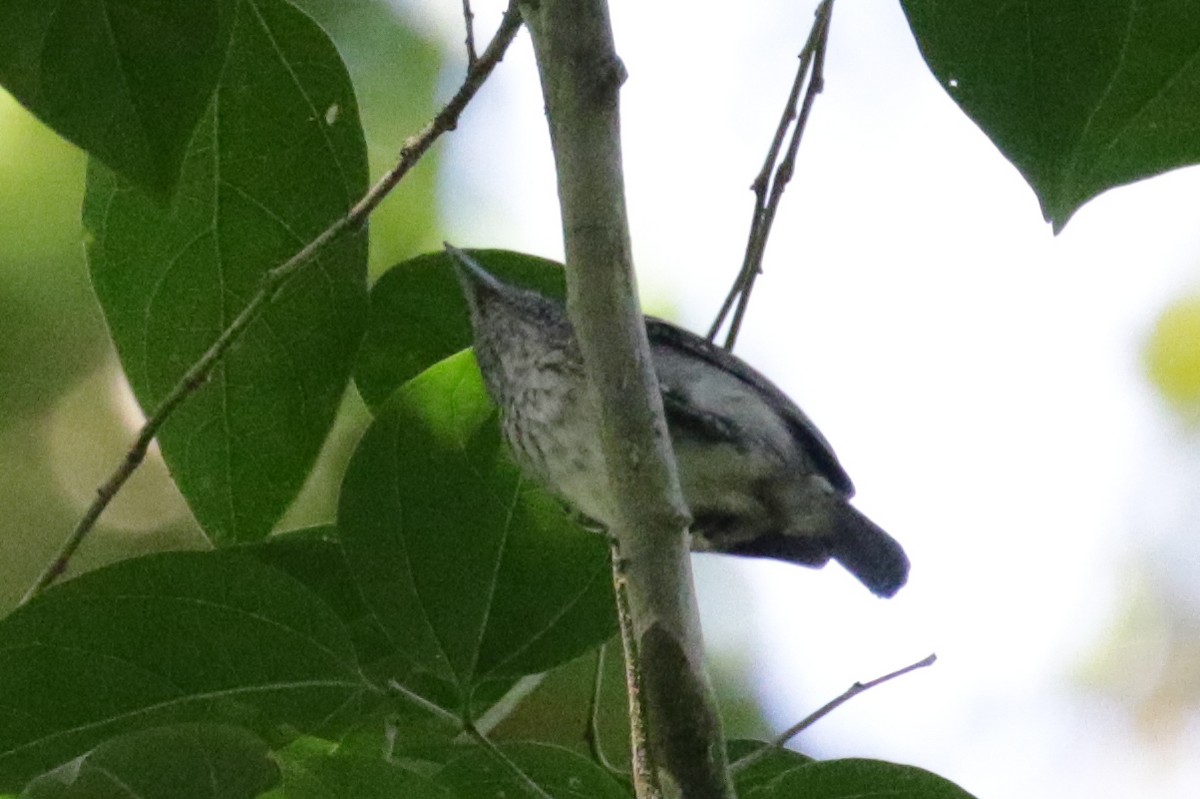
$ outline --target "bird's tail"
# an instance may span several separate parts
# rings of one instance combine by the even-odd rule
[[[747,536],[731,535],[732,543],[714,534],[712,519],[699,518],[692,532],[699,533],[706,549],[742,556],[771,558],[809,567],[822,567],[832,556],[876,595],[887,598],[893,595],[906,583],[910,563],[899,543],[844,500],[839,498],[827,505],[828,521],[819,534],[800,532],[760,532]]]
[[[875,594],[882,597],[891,597],[904,585],[908,577],[909,561],[899,543],[864,515],[847,503],[837,503],[833,519],[833,534],[829,542],[829,553]]]

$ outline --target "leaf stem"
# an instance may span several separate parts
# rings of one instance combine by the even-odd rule
[[[457,728],[465,727],[464,719],[452,712],[408,688],[393,678],[386,683],[387,690],[408,702],[424,710],[431,715]]]
[[[93,528],[99,517],[141,463],[157,432],[183,402],[202,387],[230,348],[273,301],[285,285],[305,267],[314,262],[314,256],[332,242],[359,229],[371,213],[408,173],[441,135],[456,128],[461,113],[500,61],[523,23],[515,0],[506,11],[497,32],[485,50],[472,65],[457,92],[424,128],[404,143],[397,162],[342,216],[285,262],[267,272],[256,294],[210,347],[184,374],[143,424],[121,463],[99,488],[96,496],[54,557],[22,597],[22,605],[51,585],[67,570],[70,560]]]

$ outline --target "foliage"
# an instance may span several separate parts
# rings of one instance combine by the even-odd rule
[[[238,4],[208,108],[193,128],[172,200],[166,205],[93,160],[83,210],[93,282],[129,380],[144,408],[159,406],[186,368],[206,351],[257,290],[265,272],[285,260],[351,205],[368,188],[365,146],[350,80],[331,42],[314,23],[289,4],[271,1]],[[362,333],[366,300],[366,239],[362,234],[334,244],[248,332],[209,379],[211,388],[180,409],[158,437],[165,460],[205,532],[216,541],[245,541],[265,537],[302,485],[331,426]],[[178,324],[185,308],[188,323]]]
[[[628,796],[629,787],[583,755],[541,742],[509,742],[495,751],[460,739],[463,728],[519,697],[520,679],[559,668],[610,639],[615,629],[607,544],[519,474],[507,456],[472,357],[465,311],[443,255],[424,255],[397,263],[368,290],[366,232],[336,240],[283,289],[158,433],[163,455],[213,551],[133,557],[54,586],[0,621],[0,789],[32,797],[169,796],[484,796],[539,788],[550,796]],[[348,211],[368,186],[368,146],[354,90],[379,97],[380,83],[363,67],[348,71],[327,32],[287,0],[210,0],[165,4],[144,0],[0,0],[0,83],[41,119],[91,155],[83,213],[94,287],[126,375],[142,406],[152,410],[231,323],[268,273]],[[903,1],[934,75],[1025,175],[1058,229],[1083,202],[1107,188],[1198,159],[1200,111],[1186,100],[1196,88],[1200,16],[1188,2],[1062,0],[994,15],[985,0]],[[960,788],[919,769],[871,760],[815,761],[780,750],[737,776],[743,797],[968,796]],[[269,536],[311,473],[351,378],[373,416],[344,473],[335,524]],[[430,109],[436,57],[393,20],[394,36],[376,44],[413,56],[387,105]],[[495,251],[476,251],[488,268],[553,294],[563,292],[561,269],[537,258]],[[416,224],[376,248],[394,258],[433,238],[429,198],[413,194],[406,205]],[[310,2],[330,30],[346,22],[329,3]],[[378,111],[378,127],[415,126]],[[735,741],[734,758],[758,745]]]
[[[1078,208],[1106,189],[1200,161],[1200,115],[1193,100],[1200,83],[1200,9],[1191,0],[1057,0],[1020,4],[998,4],[989,0],[901,0],[926,61],[944,88],[1019,170],[1037,194],[1046,219],[1060,231]]]

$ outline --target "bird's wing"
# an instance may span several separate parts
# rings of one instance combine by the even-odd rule
[[[753,389],[780,414],[821,473],[833,487],[846,497],[851,497],[854,492],[853,483],[839,462],[830,444],[800,408],[762,374],[729,352],[684,329],[662,320],[647,316],[646,323],[650,344],[666,347],[717,368]],[[664,391],[664,404],[667,411],[673,413],[682,422],[717,439],[728,438],[734,433],[725,429],[728,423],[718,415],[691,408],[672,394],[669,388]]]

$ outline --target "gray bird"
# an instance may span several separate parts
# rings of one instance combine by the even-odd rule
[[[891,597],[907,580],[909,562],[900,544],[848,503],[855,489],[826,440],[804,413],[770,381],[737,357],[676,325],[647,317],[647,331],[684,498],[692,514],[692,549],[777,559],[815,568],[834,558],[878,596]],[[580,351],[563,303],[498,280],[464,252],[447,245],[470,310],[475,353],[488,392],[499,407],[503,434],[520,466],[581,513],[605,526],[614,517]]]

